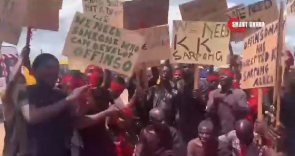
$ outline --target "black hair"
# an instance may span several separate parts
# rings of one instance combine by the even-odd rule
[[[38,68],[45,63],[50,60],[55,61],[58,63],[59,63],[58,59],[53,55],[48,53],[43,53],[39,55],[35,58],[35,59],[32,65],[33,72],[34,70],[35,72],[37,68]]]

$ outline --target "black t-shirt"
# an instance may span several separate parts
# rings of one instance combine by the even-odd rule
[[[71,138],[73,134],[73,127],[72,123],[73,118],[69,109],[63,111],[58,115],[40,123],[28,125],[28,134],[30,145],[30,151],[32,154],[32,156],[66,156],[70,154],[70,144]],[[64,99],[67,95],[62,92],[62,91],[58,89],[54,89],[43,86],[33,85],[28,88],[29,96],[29,104],[33,105],[37,108],[45,107]]]

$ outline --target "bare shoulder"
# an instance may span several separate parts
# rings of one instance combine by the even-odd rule
[[[199,138],[195,138],[197,139],[194,139],[190,141],[189,142],[187,148],[190,149],[195,149],[193,148],[198,147],[202,146],[200,143],[200,142]]]

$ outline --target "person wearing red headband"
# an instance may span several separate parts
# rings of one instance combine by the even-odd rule
[[[217,72],[211,72],[210,74],[209,72],[206,78],[208,86],[208,90],[209,92],[218,88],[219,82],[219,73]]]
[[[232,86],[234,75],[232,71],[228,69],[225,69],[221,71],[220,76],[220,83],[221,87],[222,88],[211,91],[209,95],[209,99],[207,105],[207,110],[208,116],[213,119],[212,120],[216,126],[215,128],[219,135],[222,135],[227,133],[234,129],[234,125],[237,120],[242,119],[243,119],[249,114],[250,110],[247,102],[247,98],[246,94],[243,90],[239,89],[234,89]]]
[[[173,78],[174,82],[176,82],[182,79],[183,77],[183,71],[182,70],[178,68],[179,69],[175,69],[173,73]]]
[[[97,66],[93,65],[88,65],[90,66],[86,66],[88,67],[86,68],[84,73],[85,75],[89,75],[95,72],[97,72],[103,75],[104,72],[103,69]]]

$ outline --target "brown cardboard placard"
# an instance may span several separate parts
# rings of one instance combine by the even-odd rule
[[[108,23],[108,24],[121,28],[123,27],[123,9],[121,5],[119,6],[108,6],[112,4],[108,4],[107,1],[90,1],[92,2],[87,1],[83,1],[82,3],[83,7],[83,13],[90,15],[97,20]]]
[[[170,54],[170,44],[169,29],[167,25],[161,25],[163,26],[159,26],[148,28],[140,29],[135,32],[137,32],[142,35],[145,39],[145,43],[142,48],[142,50],[140,54],[138,59],[138,63],[148,62],[152,61],[156,61],[165,60],[169,58]]]
[[[275,85],[276,69],[276,58],[278,34],[278,21],[276,21],[259,30],[250,36],[244,39],[244,49],[243,53],[241,73],[242,73],[241,86],[239,86],[243,89],[255,88],[266,87],[270,87]]]
[[[124,17],[123,16],[124,22],[124,28],[130,30],[136,30],[142,28],[143,28],[143,23],[145,28],[147,28],[159,25],[164,25],[168,23],[168,22],[169,0],[147,0],[149,1],[143,0],[136,0],[132,1],[126,1],[123,3]]]
[[[141,35],[136,32],[123,29],[112,26],[103,22],[98,21],[94,19],[90,16],[77,12],[74,18],[67,36],[65,45],[63,51],[63,55],[67,56],[73,60],[80,60],[86,65],[94,64],[99,66],[124,75],[131,76],[133,73],[133,69],[137,61],[141,48],[144,43],[144,39]]]
[[[62,4],[62,0],[26,0],[24,1],[28,1],[28,11],[25,19],[24,20],[24,26],[31,27],[37,29],[49,30],[54,31],[58,31],[59,27],[59,11]]]
[[[227,5],[227,1],[225,0],[196,0],[192,1],[179,5],[179,9],[181,13],[182,19],[182,20],[187,21],[199,21],[203,20],[203,17],[213,13],[218,12],[221,10],[225,10],[224,11],[228,8]]]
[[[20,35],[22,30],[23,20],[25,18],[27,11],[27,1],[12,0],[6,1],[8,0],[4,0],[0,1],[0,40],[1,42],[5,42],[16,45],[18,43]]]
[[[240,21],[251,21],[249,22],[258,21],[265,22],[266,25],[273,22],[278,19],[279,15],[278,7],[276,1],[277,0],[265,0],[263,1],[257,2],[249,5],[237,8],[231,11],[226,13],[229,17],[235,17],[239,18]],[[257,31],[256,29],[247,29],[247,31],[241,36],[238,32],[238,37],[236,36],[232,36],[232,41],[237,41],[235,42],[241,41],[245,38],[249,36]]]
[[[227,64],[227,57],[229,54],[229,46],[228,46],[230,39],[230,34],[229,30],[227,26],[227,22],[215,22],[193,21],[173,21],[173,32],[172,51],[170,55],[170,63],[186,63],[191,64],[212,65],[221,66]]]

